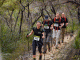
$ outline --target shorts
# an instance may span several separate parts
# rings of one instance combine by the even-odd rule
[[[33,48],[33,55],[36,55],[36,48],[38,45],[38,49],[39,53],[42,53],[41,49],[43,44],[44,43],[40,41],[36,41],[34,39],[32,44]]]

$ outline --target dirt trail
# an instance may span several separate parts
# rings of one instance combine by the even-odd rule
[[[51,51],[50,52],[46,51],[48,52],[45,54],[45,60],[66,60],[66,58],[69,54],[69,53],[73,51],[71,51],[72,49],[72,45],[74,42],[76,35],[76,33],[74,33],[73,37],[70,37],[70,35],[66,35],[64,39],[65,40],[63,41],[67,43],[63,43],[60,44],[58,49],[55,49],[55,46],[53,46]],[[27,54],[23,56],[21,60],[33,60],[32,55],[32,49],[29,54],[25,53]],[[39,53],[37,48],[36,53],[36,60],[39,60]],[[42,56],[42,60],[44,60],[44,53]]]

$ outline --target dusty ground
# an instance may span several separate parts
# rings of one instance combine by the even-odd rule
[[[73,37],[70,37],[70,35],[66,35],[64,41],[66,43],[63,43],[59,44],[59,49],[55,49],[55,46],[53,46],[51,51],[50,52],[46,51],[48,52],[45,54],[45,60],[70,60],[68,58],[70,53],[71,54],[75,54],[75,52],[73,51],[75,51],[72,47],[72,45],[74,42],[76,35],[76,33],[74,33]],[[32,49],[29,54],[25,53],[27,54],[23,56],[22,55],[21,60],[33,60],[32,55]],[[37,48],[36,59],[37,60],[39,60],[39,53]],[[42,60],[44,60],[44,53],[42,56]]]

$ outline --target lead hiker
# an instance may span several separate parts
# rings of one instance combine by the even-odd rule
[[[41,27],[41,22],[39,20],[36,25],[38,27],[34,27],[29,35],[26,36],[28,37],[34,33],[34,37],[32,45],[33,47],[33,60],[36,60],[36,48],[38,45],[38,50],[40,54],[39,59],[40,60],[42,60],[42,51],[41,51],[43,43],[42,38],[45,38],[44,33],[44,31]]]

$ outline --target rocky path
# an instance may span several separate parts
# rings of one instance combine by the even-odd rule
[[[77,33],[74,33],[74,34],[71,38],[70,35],[65,35],[65,37],[64,42],[66,43],[63,43],[59,44],[59,48],[57,49],[55,49],[55,46],[53,46],[51,51],[49,53],[48,50],[46,54],[45,55],[45,60],[66,60],[68,56],[70,53],[75,53],[71,50],[74,50],[72,48],[72,44],[74,44],[74,41]],[[23,56],[21,56],[17,59],[14,60],[33,60],[32,55],[32,50],[30,51]],[[36,60],[39,60],[39,53],[37,48],[36,55]],[[42,56],[42,60],[44,60],[44,53]]]

